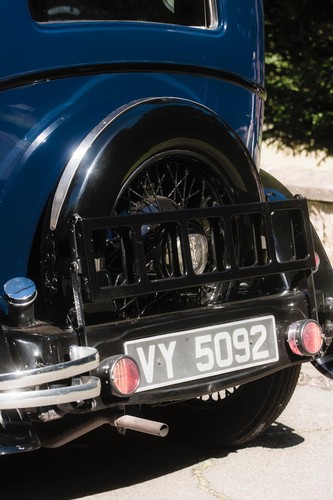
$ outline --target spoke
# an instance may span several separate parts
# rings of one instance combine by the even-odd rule
[[[163,196],[163,189],[162,187],[164,180],[166,176],[166,171],[165,169],[161,177],[160,175],[159,168],[158,170],[155,166],[155,169],[157,177],[157,181],[156,192]]]
[[[178,199],[183,202],[183,197],[179,187],[184,180],[184,175],[178,182],[178,176],[179,168],[177,165],[176,176],[173,175],[170,164],[167,164],[168,171],[172,180],[173,184],[173,188],[171,190],[168,195],[169,198],[172,198],[175,203],[179,204],[177,201],[177,196],[178,194]]]
[[[130,194],[134,194],[140,201],[142,198],[142,194],[135,190],[134,190],[132,186],[130,186],[128,190],[128,198],[129,202],[134,204],[133,200],[131,198]]]
[[[149,192],[147,188],[146,191],[144,198],[143,196],[143,199],[147,199],[151,196],[153,197],[155,201],[156,207],[158,207],[157,196],[157,194],[155,190],[154,184],[151,180],[149,173],[148,171],[146,174],[146,179],[149,185],[151,195]]]
[[[209,206],[209,202],[212,200],[212,196],[207,187],[206,182],[207,181],[203,181],[202,184],[201,197],[201,201],[200,206],[203,207],[207,207]]]
[[[197,190],[193,192],[185,198],[187,199],[183,201],[187,202],[186,203],[186,207],[187,205],[189,200],[195,197],[200,193],[200,189],[197,189]]]
[[[194,187],[195,182],[195,178],[193,177],[191,181],[191,183],[188,190],[188,194],[187,197],[184,197],[183,204],[184,207],[187,207],[189,199],[190,199],[197,194],[197,192],[193,193],[192,192],[192,191]]]
[[[184,178],[183,193],[181,199],[182,197],[182,208],[185,208],[185,204],[186,192],[188,178],[189,172],[188,168],[187,170],[186,168]]]

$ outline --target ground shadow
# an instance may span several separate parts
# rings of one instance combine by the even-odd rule
[[[246,447],[257,447],[259,446],[267,448],[276,449],[282,449],[291,447],[296,446],[304,442],[304,438],[295,432],[295,430],[279,422],[274,422],[263,435],[257,438]]]
[[[40,450],[30,453],[1,457],[0,465],[1,483],[1,497],[5,500],[42,500],[68,500],[119,489],[153,479],[193,465],[212,457],[223,458],[238,450],[225,450],[219,453],[209,448],[177,443],[170,440],[131,432],[125,437],[119,435],[110,427],[105,426],[61,448]],[[301,443],[303,439],[290,428],[280,423],[276,423],[261,437],[254,440],[249,446],[259,446],[269,448],[287,448]]]

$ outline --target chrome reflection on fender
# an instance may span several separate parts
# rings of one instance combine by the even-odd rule
[[[0,390],[5,392],[0,392],[0,409],[23,408],[59,404],[96,397],[100,394],[100,382],[98,378],[94,377],[78,377],[82,374],[96,368],[99,364],[99,355],[96,349],[88,347],[75,345],[70,347],[70,361],[65,362],[54,365],[50,365],[29,370],[0,374]],[[69,378],[73,378],[72,385],[47,389],[36,389],[36,387],[44,384],[51,383]],[[16,389],[26,389],[21,392]]]

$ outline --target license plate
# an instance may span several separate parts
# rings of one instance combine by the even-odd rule
[[[270,315],[233,322],[214,325],[207,327],[181,331],[163,335],[129,341],[124,344],[124,352],[134,358],[138,363],[141,373],[141,381],[137,392],[218,375],[234,371],[274,362],[279,359],[274,316]]]

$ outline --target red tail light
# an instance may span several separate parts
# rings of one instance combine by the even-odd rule
[[[101,379],[105,393],[111,392],[114,395],[121,397],[127,397],[133,394],[138,388],[140,381],[140,370],[135,360],[128,355],[120,354],[104,359],[97,369],[97,376]]]
[[[140,374],[139,369],[135,361],[131,358],[127,356],[121,356],[115,363],[110,373],[111,385],[115,392],[122,396],[128,396],[134,393],[139,385],[140,379]]]
[[[321,326],[314,320],[309,319],[307,320],[302,320],[292,323],[289,327],[287,333],[287,338],[289,346],[294,353],[301,356],[312,356],[320,352],[323,344],[323,332]]]

